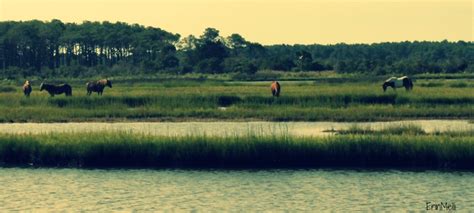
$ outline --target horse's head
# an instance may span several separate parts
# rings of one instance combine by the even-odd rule
[[[41,92],[44,88],[44,82],[42,82],[40,86],[40,90]]]
[[[29,86],[30,85],[30,81],[28,80],[26,80],[24,84],[25,86]]]
[[[112,88],[112,82],[110,80],[106,80],[107,82],[106,81],[106,86],[107,86],[111,88]]]
[[[389,83],[388,82],[384,82],[382,86],[384,93],[389,85]]]

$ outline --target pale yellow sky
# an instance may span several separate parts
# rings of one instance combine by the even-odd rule
[[[97,21],[120,21],[158,27],[171,32],[178,33],[183,37],[191,34],[200,35],[206,27],[214,27],[221,31],[221,35],[226,36],[232,33],[239,33],[248,40],[264,44],[295,43],[307,44],[316,43],[326,44],[343,42],[348,43],[367,43],[387,41],[440,40],[446,39],[452,41],[462,40],[473,41],[473,14],[474,2],[470,0],[356,0],[222,0],[0,0],[0,20],[28,20],[35,19],[44,20],[59,19],[65,22],[80,22],[84,20]]]

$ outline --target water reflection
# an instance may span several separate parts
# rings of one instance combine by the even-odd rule
[[[232,171],[208,170],[87,170],[65,169],[29,169],[5,168],[0,170],[0,211],[15,210],[27,211],[52,210],[128,211],[132,210],[143,211],[165,210],[186,211],[198,210],[203,211],[243,211],[247,210],[260,211],[300,210],[305,211],[327,210],[344,211],[372,210],[376,211],[425,210],[426,202],[455,202],[457,210],[474,210],[474,173],[464,172],[437,172],[433,171],[417,172],[383,171],[325,170],[270,170],[258,171],[254,170]]]
[[[265,134],[272,135],[285,134],[301,136],[321,136],[334,134],[326,130],[338,130],[350,128],[352,126],[357,125],[361,127],[369,127],[375,129],[386,128],[392,126],[396,126],[412,124],[419,126],[428,132],[454,130],[458,131],[469,130],[474,130],[474,123],[470,123],[466,120],[415,120],[411,121],[381,122],[147,122],[125,123],[4,123],[0,124],[0,133],[8,133],[19,134],[30,133],[35,134],[39,133],[62,132],[87,132],[102,131],[106,130],[111,131],[121,131],[169,136],[190,135],[209,135],[224,136],[228,135]]]

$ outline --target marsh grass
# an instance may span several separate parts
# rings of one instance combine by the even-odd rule
[[[373,121],[428,118],[442,118],[461,119],[474,117],[474,94],[471,87],[450,87],[446,85],[432,88],[415,87],[414,91],[394,90],[382,91],[379,84],[362,82],[340,84],[300,81],[282,82],[282,96],[278,98],[271,97],[267,82],[226,82],[211,80],[194,81],[179,80],[171,80],[159,82],[116,82],[112,89],[106,88],[103,96],[86,96],[84,84],[73,84],[73,97],[58,96],[51,98],[44,92],[39,92],[37,86],[33,84],[33,92],[30,98],[25,98],[18,88],[17,92],[0,93],[0,122],[39,122],[137,120],[199,120],[203,119],[220,120],[256,120],[279,121]],[[220,110],[223,106],[227,110]]]
[[[405,135],[428,135],[425,131],[421,126],[412,124],[407,124],[405,125],[396,125],[390,126],[380,129],[375,129],[371,127],[363,127],[359,125],[352,125],[350,128],[336,131],[339,134],[345,135],[364,134],[368,134],[375,135],[373,134],[384,135],[400,135],[404,134]]]
[[[391,125],[387,127],[381,128],[375,128],[368,126],[363,126],[355,124],[346,129],[338,130],[327,130],[327,132],[334,132],[341,135],[401,135],[429,135],[434,136],[438,135],[443,136],[474,136],[474,130],[455,130],[439,131],[437,130],[432,132],[428,132],[423,129],[420,125],[411,124]]]
[[[455,82],[457,83],[453,83],[449,85],[450,87],[457,88],[464,88],[470,86],[465,82]]]
[[[419,86],[424,87],[441,87],[445,84],[441,82],[427,82],[425,83],[420,83]]]
[[[128,167],[151,168],[186,167],[233,168],[274,167],[360,167],[369,168],[373,167],[390,168],[406,167],[410,168],[423,167],[439,169],[474,169],[474,136],[458,135],[415,135],[411,134],[393,135],[370,134],[362,135],[356,134],[328,137],[294,137],[286,135],[275,136],[254,134],[243,136],[228,136],[224,137],[202,136],[175,136],[167,137],[115,132],[103,132],[101,133],[71,133],[32,135],[0,135],[0,162],[4,165],[24,165],[56,167],[84,167],[88,168],[103,167]]]
[[[16,88],[12,86],[7,86],[5,85],[1,86],[0,84],[0,93],[7,93],[16,92]]]

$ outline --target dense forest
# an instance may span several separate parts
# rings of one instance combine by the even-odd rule
[[[420,73],[456,73],[465,72],[474,73],[474,41],[447,42],[392,42],[372,44],[298,45],[273,45],[265,46],[258,43],[248,41],[239,34],[233,34],[227,37],[220,36],[218,29],[208,28],[198,37],[192,35],[185,37],[154,27],[147,27],[136,24],[102,22],[64,23],[59,20],[54,20],[47,22],[33,20],[21,22],[11,21],[0,22],[0,77],[13,79],[33,76],[42,77],[59,76],[63,77],[116,76],[164,73],[180,74],[189,73],[231,73],[251,75],[260,70],[301,71],[311,71],[334,70],[341,73],[367,73],[381,75],[391,73],[415,74]]]

